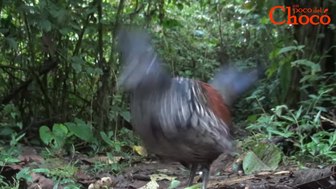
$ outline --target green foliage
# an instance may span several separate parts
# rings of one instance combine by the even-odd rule
[[[86,123],[82,120],[77,118],[76,117],[74,122],[71,122],[65,123],[66,127],[68,128],[70,133],[72,133],[79,138],[84,141],[91,143],[95,142],[95,139],[93,134],[93,130],[91,125]]]
[[[74,163],[70,162],[70,163],[57,159],[49,159],[41,165],[41,168],[31,169],[30,172],[33,173],[43,174],[48,177],[52,179],[54,183],[54,187],[59,187],[57,186],[61,185],[65,188],[80,188],[80,185],[75,182],[75,175],[78,171],[78,167],[76,167]]]
[[[282,137],[295,148],[288,152],[290,156],[296,154],[303,157],[309,156],[313,160],[324,162],[324,160],[334,161],[336,156],[334,150],[335,140],[334,131],[331,132],[323,129],[321,121],[321,115],[323,111],[317,105],[311,110],[311,103],[309,103],[309,107],[302,106],[297,110],[293,110],[284,105],[278,106],[272,109],[273,114],[262,114],[256,121],[247,128],[254,132],[258,132],[268,134],[264,138],[271,139],[274,137]],[[321,98],[313,98],[308,101],[315,101]]]
[[[0,149],[2,153],[0,153],[0,166],[2,167],[6,165],[9,165],[20,162],[20,160],[18,158],[19,151],[18,150],[16,147],[0,147]]]
[[[243,167],[244,173],[249,174],[251,174],[255,172],[274,170],[278,167],[282,159],[282,153],[281,151],[277,146],[273,144],[259,143],[255,143],[255,144],[250,146],[251,150],[246,153],[243,160]]]
[[[79,139],[88,143],[93,144],[97,144],[97,140],[94,137],[91,125],[86,123],[82,120],[76,118],[74,122],[69,122],[62,124],[55,124],[53,125],[51,130],[46,126],[41,126],[39,130],[39,131],[40,138],[44,144],[48,146],[52,149],[52,153],[56,153],[57,154],[63,152],[64,148],[65,147],[74,146],[72,145],[75,140],[75,139]]]
[[[130,130],[123,128],[116,132],[110,131],[106,133],[104,132],[100,132],[100,135],[102,139],[109,147],[110,148],[112,148],[112,152],[115,154],[124,154],[122,150],[123,148],[126,153],[128,151],[124,149],[132,149],[133,146],[137,143],[138,143],[138,140],[133,134]]]
[[[66,126],[62,124],[54,124],[51,131],[49,128],[50,127],[44,126],[40,127],[39,134],[40,132],[40,137],[43,143],[49,146],[56,152],[58,152],[62,150],[63,149],[67,139],[71,136],[70,135]]]
[[[30,169],[27,167],[22,169],[16,174],[15,178],[16,176],[16,180],[18,180],[22,179],[28,182],[32,182],[32,178],[30,173]]]
[[[173,179],[175,180],[172,180],[168,188],[169,189],[174,189],[180,186],[181,182],[177,180]]]
[[[18,135],[17,132],[17,130],[21,130],[22,128],[21,116],[19,111],[15,105],[13,104],[8,104],[1,107],[0,116],[2,118],[0,122],[0,136],[3,138],[7,138],[8,140],[9,135],[14,143],[13,138],[17,138],[14,136]]]
[[[76,184],[73,178],[76,172],[77,172],[77,168],[73,165],[72,164],[68,164],[63,166],[50,168],[41,168],[33,169],[26,167],[22,169],[17,173],[15,177],[16,181],[23,180],[27,182],[32,182],[32,178],[31,174],[34,173],[44,174],[45,175],[53,180],[55,184],[54,187],[58,187],[60,185],[64,186],[64,188],[80,188],[80,185]]]
[[[43,168],[33,169],[32,172],[37,173],[42,173],[48,176],[48,177],[55,178],[72,178],[76,173],[78,169],[77,167],[76,167],[71,163],[63,165],[63,162],[61,165],[63,166],[56,167],[57,164],[56,162],[56,165],[50,165],[50,168]]]
[[[12,184],[7,183],[6,181],[7,181],[4,177],[0,175],[0,185],[2,189],[19,189],[20,187],[20,183],[17,181],[16,181]]]
[[[308,153],[317,160],[321,160],[326,159],[330,161],[335,161],[336,159],[335,144],[336,146],[336,131],[332,132],[323,131],[319,131],[311,136],[311,141],[302,145],[302,141],[301,144],[302,153]]]
[[[11,138],[9,145],[7,144],[3,144],[1,143],[5,141],[0,141],[0,152],[1,150],[0,157],[0,167],[3,167],[7,165],[12,165],[20,162],[19,157],[20,150],[19,149],[20,145],[18,143],[24,136],[24,134],[22,134],[18,136],[18,134],[14,132],[15,133],[10,134]],[[2,182],[1,180],[0,183]],[[0,171],[1,173],[1,169]]]

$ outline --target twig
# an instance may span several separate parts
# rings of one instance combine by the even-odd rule
[[[320,116],[322,120],[332,123],[336,128],[336,122],[321,115],[322,116]]]

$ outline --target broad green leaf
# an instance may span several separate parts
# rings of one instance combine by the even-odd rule
[[[260,143],[254,148],[253,149],[253,150],[258,157],[269,167],[273,170],[275,170],[278,166],[282,158],[282,153],[280,149],[274,144],[270,143]]]
[[[87,124],[83,121],[79,119],[75,119],[76,123],[71,123],[73,122],[66,123],[66,125],[70,132],[71,132],[76,136],[81,139],[87,142],[92,142],[94,138],[91,125]]]
[[[54,135],[60,137],[65,138],[68,132],[68,130],[66,126],[62,124],[54,124],[52,130],[54,131],[52,131]]]
[[[282,154],[280,149],[275,145],[274,144],[270,144],[258,143],[253,149],[253,151],[249,151],[245,156],[243,160],[243,167],[244,171],[246,174],[250,174],[256,172],[270,170],[275,170],[278,166],[282,158]]]
[[[41,126],[39,130],[40,139],[41,139],[44,144],[49,145],[50,143],[53,138],[52,132],[50,130],[47,126]]]
[[[270,170],[272,169],[266,165],[253,151],[249,151],[245,156],[243,160],[243,169],[246,174],[250,174],[261,171]]]

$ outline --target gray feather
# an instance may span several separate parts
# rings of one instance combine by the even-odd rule
[[[224,99],[225,103],[230,106],[235,102],[235,100],[252,87],[261,76],[263,72],[263,68],[261,66],[257,69],[243,72],[239,71],[235,68],[231,68],[223,66],[221,69],[218,73],[216,73],[212,81],[209,82],[213,87],[219,91]]]

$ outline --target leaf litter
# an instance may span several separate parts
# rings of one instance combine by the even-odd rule
[[[32,147],[23,147],[20,156],[18,157],[19,161],[6,165],[0,167],[0,173],[2,177],[9,182],[13,182],[13,179],[20,173],[22,178],[26,178],[29,182],[20,181],[20,186],[24,188],[35,188],[50,189],[55,188],[56,183],[51,172],[55,169],[69,164],[69,162],[75,162],[75,171],[72,178],[77,183],[83,188],[88,188],[92,189],[99,188],[107,188],[119,189],[127,188],[133,189],[186,188],[188,177],[188,170],[179,164],[172,162],[162,162],[154,159],[156,158],[145,159],[141,162],[137,161],[117,174],[112,174],[112,171],[107,171],[102,173],[85,171],[92,169],[96,161],[100,161],[108,163],[120,161],[124,158],[116,157],[112,160],[108,160],[106,156],[98,156],[90,158],[80,154],[73,157],[60,157],[51,161],[44,158]],[[238,170],[234,169],[238,159],[222,155],[212,164],[211,171],[211,176],[208,188],[227,189],[264,189],[268,188],[283,189],[298,188],[296,189],[325,188],[336,188],[336,166],[330,166],[323,168],[316,168],[314,167],[300,170],[295,166],[284,166],[274,169],[274,164],[269,164],[270,158],[260,158],[256,155],[249,156],[246,161],[254,163],[257,162],[262,165],[260,170],[254,167],[254,173],[248,174],[239,174],[243,166],[238,164]],[[59,184],[57,188],[66,188],[67,184]],[[191,188],[200,188],[196,182]],[[27,169],[32,170],[29,175],[25,175]],[[200,182],[200,176],[195,179]],[[246,158],[246,153],[244,157],[240,157],[240,159]],[[267,169],[270,165],[273,169]],[[243,160],[237,162],[242,164]]]

